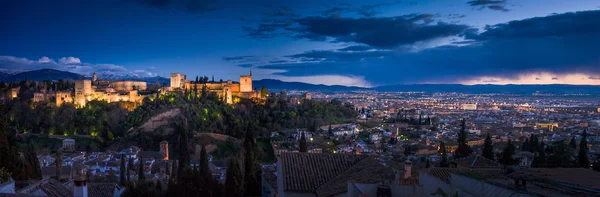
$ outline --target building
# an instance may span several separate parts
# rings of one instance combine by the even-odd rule
[[[395,178],[395,174],[391,168],[386,167],[372,157],[361,155],[339,154],[321,154],[299,153],[282,153],[277,162],[277,187],[270,187],[277,190],[278,197],[325,196],[346,196],[348,192],[348,183],[351,182],[368,184],[393,183]]]
[[[174,90],[177,88],[184,88],[188,90],[196,90],[199,95],[203,89],[215,93],[221,98],[228,103],[233,103],[240,98],[250,99],[255,98],[261,98],[260,91],[253,89],[252,82],[252,75],[251,71],[249,75],[244,75],[240,76],[240,82],[236,83],[231,80],[225,81],[211,81],[203,83],[196,83],[192,81],[186,80],[186,76],[182,74],[176,73],[171,73],[171,82],[170,89]]]
[[[462,104],[461,107],[462,110],[477,110],[477,104]]]
[[[62,147],[63,151],[69,152],[73,152],[75,149],[75,141],[76,140],[68,138],[70,139],[64,139],[62,142]]]
[[[84,80],[75,80],[75,97],[74,101],[76,106],[81,107],[85,106],[89,101],[96,100],[103,100],[110,103],[113,102],[129,101],[130,102],[141,103],[145,97],[153,97],[153,95],[149,95],[141,96],[138,94],[138,90],[146,90],[146,82],[140,81],[104,81],[96,79],[93,83],[92,80],[86,79]],[[59,101],[59,96],[57,93],[57,106],[58,106],[66,101]],[[61,92],[61,96],[65,96]]]
[[[171,73],[170,78],[170,88],[173,90],[177,88],[181,88],[185,86],[184,85],[186,81],[186,75],[181,74],[177,73]]]
[[[536,123],[535,127],[538,128],[549,129],[547,130],[552,131],[559,126],[558,123]]]
[[[10,92],[9,96],[10,94],[10,99],[13,99],[17,97],[18,95],[19,89],[21,88],[16,87],[18,88],[12,88],[11,87]]]
[[[169,160],[169,152],[168,145],[169,147],[168,141],[163,141],[161,142],[160,143],[160,152],[164,154],[165,156],[164,160]]]

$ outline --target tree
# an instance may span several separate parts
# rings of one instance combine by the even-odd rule
[[[173,163],[171,170],[171,175],[170,179],[173,181],[175,181],[177,177],[177,168],[178,170],[177,160],[174,160]]]
[[[239,163],[237,158],[234,157],[230,159],[229,167],[228,167],[226,172],[225,189],[225,196],[232,197],[243,196],[242,183],[242,176]]]
[[[526,138],[521,147],[521,151],[529,151],[530,144],[529,139]]]
[[[442,154],[442,158],[440,163],[439,166],[440,167],[450,167],[447,155],[447,152],[446,147],[444,142],[443,140],[440,144],[440,150]]]
[[[27,148],[25,156],[26,156],[27,162],[30,167],[30,172],[26,172],[29,176],[28,175],[28,179],[41,179],[42,177],[41,166],[37,157],[37,154],[34,146],[30,143]]]
[[[121,155],[120,170],[120,180],[119,184],[122,186],[125,186],[126,181],[125,172],[126,171],[125,164],[125,155],[123,154]]]
[[[184,117],[179,126],[180,126],[179,138],[180,140],[180,148],[179,167],[177,173],[178,175],[182,175],[183,171],[186,167],[189,167],[190,163],[189,144],[187,136],[187,121]]]
[[[532,166],[535,167],[546,167],[546,156],[544,146],[545,146],[543,141],[540,146],[542,148],[538,148],[539,151],[535,153],[534,159],[532,163]]]
[[[262,98],[266,98],[268,95],[268,94],[267,90],[265,86],[262,86],[261,92],[261,96]]]
[[[244,150],[245,148],[244,155],[244,196],[260,196],[260,188],[261,190],[260,182],[258,178],[260,169],[256,167],[256,160],[254,150],[255,152],[254,129],[254,125],[251,123],[249,123],[246,135],[244,142]]]
[[[130,171],[134,170],[134,164],[133,157],[130,157],[128,162],[127,173],[127,182],[131,181],[130,180]]]
[[[573,159],[574,155],[570,146],[566,145],[564,140],[563,140],[552,143],[551,150],[552,154],[548,157],[547,164],[550,167],[570,167],[574,164]]]
[[[59,149],[56,153],[55,155],[55,159],[56,175],[57,180],[60,180],[60,178],[62,167],[63,160],[62,157],[62,150]]]
[[[304,132],[302,132],[301,135],[299,145],[300,149],[299,152],[307,152],[307,147],[306,138]]]
[[[484,146],[482,152],[482,156],[486,158],[492,160],[496,160],[494,159],[493,148],[493,143],[491,137],[488,132],[484,142]]]
[[[334,136],[333,130],[330,124],[328,130],[328,135],[330,136]]]
[[[516,153],[516,147],[513,145],[511,140],[509,140],[506,148],[503,150],[502,155],[502,161],[504,165],[515,165],[516,163],[512,156]]]
[[[579,146],[578,161],[579,167],[584,168],[589,168],[590,164],[589,159],[587,155],[588,148],[587,143],[587,133],[584,129],[584,132],[583,132]]]
[[[138,179],[141,182],[145,181],[144,164],[143,158],[141,156],[139,159]]]
[[[199,162],[200,168],[200,174],[202,178],[207,179],[211,179],[212,177],[211,172],[209,168],[209,165],[208,156],[204,145],[202,145],[201,149],[200,160],[200,164]]]
[[[570,141],[569,144],[570,147],[575,150],[576,148],[577,150],[577,146],[575,136],[573,136]]]
[[[469,156],[472,152],[472,150],[468,144],[467,143],[466,124],[466,119],[462,119],[461,127],[461,131],[459,133],[458,142],[458,146],[456,150],[455,151],[455,157],[460,158]]]

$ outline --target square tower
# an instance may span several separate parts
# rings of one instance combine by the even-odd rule
[[[170,86],[172,89],[179,88],[183,87],[184,83],[184,82],[186,79],[186,75],[178,73],[171,73],[170,78]]]
[[[82,107],[86,105],[86,101],[90,100],[89,96],[90,97],[92,93],[91,80],[76,80],[75,83],[75,102],[77,106]]]
[[[252,86],[252,72],[250,72],[250,75],[244,75],[240,76],[240,92],[251,92],[253,91]]]

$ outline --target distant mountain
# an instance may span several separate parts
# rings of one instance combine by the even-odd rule
[[[74,80],[83,79],[86,77],[79,74],[51,69],[39,69],[41,70],[36,70],[23,72],[15,74],[10,74],[4,73],[0,74],[0,80],[7,82],[12,82],[26,80],[40,81],[49,80],[61,80],[59,79],[68,80]]]
[[[321,85],[323,84],[318,85],[306,83],[298,82],[286,82],[278,80],[272,79],[263,79],[259,80],[253,81],[253,87],[259,90],[264,86],[270,91],[291,90],[317,91],[327,92],[336,91],[346,91],[365,90],[369,90],[368,88],[356,87],[352,86],[330,85],[332,86],[326,85]]]
[[[162,85],[169,85],[170,81],[170,79],[158,76],[152,77],[142,77],[138,75],[130,74],[120,75],[122,74],[108,73],[97,73],[97,77],[100,79],[109,80],[129,80],[144,81],[148,83],[149,84],[153,84],[158,83]]]
[[[539,92],[539,93],[562,94],[600,94],[600,86],[588,85],[568,85],[560,84],[538,85],[516,85],[512,84],[508,85],[493,85],[489,84],[475,85],[447,84],[414,84],[412,85],[400,85],[382,86],[374,88],[374,90],[388,92],[392,91],[403,92],[450,92],[473,93],[501,93],[524,94],[529,94]]]

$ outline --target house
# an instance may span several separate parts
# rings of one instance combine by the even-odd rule
[[[45,167],[42,167],[42,177],[45,179],[56,178],[56,166],[49,166]],[[72,167],[68,165],[66,166],[62,166],[61,169],[60,179],[63,180],[71,180],[72,178]]]
[[[373,157],[361,155],[339,154],[299,153],[282,153],[277,164],[277,195],[281,197],[322,196],[336,196],[345,195],[348,191],[348,182],[352,182],[369,184],[388,183],[393,182],[395,175],[392,169],[385,166],[380,163]]]

